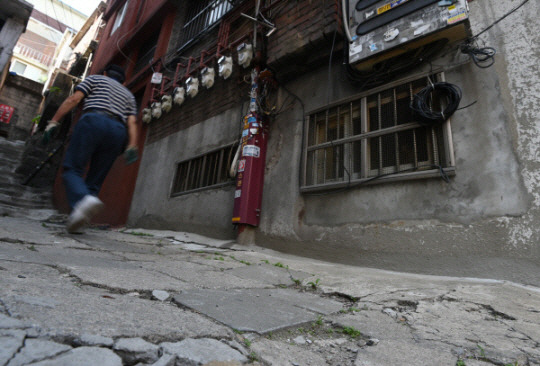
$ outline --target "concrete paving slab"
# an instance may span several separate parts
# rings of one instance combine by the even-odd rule
[[[227,272],[243,279],[249,279],[270,285],[275,285],[284,284],[288,286],[294,284],[294,280],[302,280],[311,276],[310,274],[300,271],[289,270],[271,265],[265,264],[256,264],[248,266],[233,269]]]
[[[72,347],[47,340],[39,339],[26,339],[24,346],[6,366],[22,366],[39,361],[52,358],[60,354],[68,351],[72,349]]]
[[[158,267],[153,263],[141,263],[142,268],[148,271],[151,269],[156,272],[158,272],[175,279],[181,280],[184,284],[177,287],[169,287],[165,288],[175,292],[188,288],[185,284],[189,284],[191,288],[227,289],[231,288],[263,288],[268,286],[264,283],[238,277],[226,270],[227,264],[219,260],[210,259],[206,260],[210,265],[187,262],[161,261],[162,267]],[[212,264],[224,267],[214,267]]]
[[[103,249],[112,252],[148,253],[148,245],[143,245],[139,244],[120,241],[116,239],[111,239],[103,235],[99,232],[88,232],[84,234],[76,236],[75,240],[84,244],[91,248],[98,249]]]
[[[62,265],[67,267],[76,266],[120,267],[135,268],[135,266],[126,262],[119,256],[106,252],[86,250],[88,248],[73,248],[59,247],[52,245],[42,245],[38,246],[10,244],[3,244],[0,254],[0,260],[6,260],[30,263],[36,263],[48,265]]]
[[[306,322],[315,320],[319,314],[328,314],[339,311],[343,305],[336,301],[319,297],[315,295],[300,292],[288,289],[233,289],[231,290],[188,290],[174,297],[174,300],[183,305],[196,310],[234,329],[262,334]]]
[[[24,338],[13,337],[9,336],[0,336],[0,365],[6,365],[14,356],[23,345]]]
[[[366,347],[360,348],[353,366],[368,366],[391,365],[426,365],[449,366],[455,366],[457,359],[451,352],[449,347],[444,350],[432,343],[417,342],[413,343],[392,339],[394,340],[381,340],[378,345],[371,347]]]
[[[163,230],[151,230],[138,228],[124,230],[127,233],[132,232],[149,234],[155,237],[168,238],[174,239],[180,243],[186,243],[199,244],[212,247],[219,248],[228,248],[236,242],[233,240],[222,240],[216,239],[193,233],[183,232],[179,232]]]
[[[234,349],[248,338],[252,345],[248,352],[259,351],[275,364],[346,365],[369,362],[382,366],[395,366],[401,359],[413,364],[445,364],[448,355],[453,366],[458,358],[478,357],[480,344],[492,364],[510,364],[526,359],[529,365],[540,365],[539,345],[540,333],[540,289],[501,281],[415,275],[378,270],[297,257],[260,248],[233,245],[230,249],[205,252],[199,247],[210,247],[182,233],[168,233],[162,237],[129,234],[113,231],[90,230],[87,234],[69,236],[59,227],[22,219],[0,218],[0,269],[0,326],[0,338],[52,340],[72,346],[96,346],[112,348],[113,339],[140,337],[153,344],[205,338],[220,340]],[[273,288],[277,284],[292,277],[301,280],[306,291],[308,282],[319,280],[316,292]],[[150,293],[155,290],[166,290],[175,297],[174,302],[153,300]],[[362,335],[355,338],[343,333],[341,328],[348,326],[358,329]],[[246,330],[254,333],[235,334],[230,328]],[[335,294],[346,300],[342,303],[331,298]],[[55,355],[53,365],[62,365]],[[16,234],[26,230],[22,240]],[[181,244],[171,244],[179,236]],[[271,330],[273,335],[257,335]],[[342,314],[350,305],[355,309]],[[82,364],[69,360],[63,364]],[[98,338],[87,340],[88,333]],[[292,357],[302,355],[303,361]],[[171,364],[170,358],[162,361]],[[127,353],[136,354],[131,348]]]
[[[158,361],[159,347],[139,337],[137,338],[123,338],[116,341],[113,348],[121,357],[126,364],[134,364],[138,362],[147,363],[152,363]]]
[[[43,324],[43,332],[53,334],[78,336],[84,334],[97,334],[107,337],[144,337],[148,340],[152,337],[159,340],[215,335],[226,338],[231,336],[231,331],[227,328],[209,320],[205,317],[179,308],[175,305],[116,293],[92,286],[82,286],[76,281],[53,268],[35,264],[4,262],[4,266],[8,275],[0,277],[0,300],[12,315],[18,315],[19,319],[0,314],[0,327],[26,329],[32,324]],[[49,301],[45,306],[37,301],[20,301],[28,298],[45,298],[55,302],[53,307]],[[26,278],[17,277],[21,272]]]
[[[85,245],[81,244],[75,240],[66,234],[64,227],[52,227],[48,224],[23,218],[3,217],[3,225],[0,229],[0,241],[23,244],[28,246],[33,245],[37,247],[43,245],[53,245],[60,248],[71,247],[85,247]]]
[[[132,292],[133,291],[152,291],[158,287],[165,290],[178,291],[186,289],[193,288],[193,285],[182,280],[171,276],[166,273],[161,273],[157,271],[143,268],[143,266],[138,266],[138,268],[125,268],[103,267],[98,271],[93,267],[82,267],[70,268],[70,273],[78,277],[84,283],[88,283],[109,288]]]
[[[110,350],[105,348],[91,347],[79,347],[51,360],[47,360],[27,365],[30,366],[93,366],[97,365],[104,366],[122,366],[122,359]]]
[[[215,361],[221,361],[225,362],[230,361],[247,362],[247,358],[242,353],[221,342],[214,339],[187,339],[177,343],[166,342],[161,344],[164,353],[176,355],[180,364],[193,365],[203,365]]]
[[[261,360],[270,365],[297,365],[324,366],[328,366],[326,359],[321,354],[299,346],[287,343],[283,343],[273,342],[264,338],[262,338],[252,343],[251,348],[258,356]]]

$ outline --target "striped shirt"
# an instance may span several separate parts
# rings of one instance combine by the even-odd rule
[[[135,99],[132,93],[124,86],[112,78],[102,75],[90,75],[74,89],[84,93],[85,99],[83,110],[94,109],[103,110],[116,116],[126,123],[128,116],[137,114],[137,108]]]

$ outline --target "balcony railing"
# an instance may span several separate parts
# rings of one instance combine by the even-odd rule
[[[187,46],[199,36],[215,24],[230,10],[236,5],[243,2],[245,0],[200,0],[191,4],[187,14],[187,21],[182,30],[182,37],[178,45],[178,50],[181,50]]]
[[[14,53],[15,53],[33,60],[46,66],[46,67],[50,67],[52,65],[53,59],[52,57],[28,46],[24,45],[17,44],[14,48]]]

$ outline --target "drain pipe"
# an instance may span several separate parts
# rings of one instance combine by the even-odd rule
[[[346,4],[346,0],[342,0],[342,9],[343,25],[345,33],[350,44],[351,43],[353,42],[353,40],[350,33],[348,23],[348,16]]]

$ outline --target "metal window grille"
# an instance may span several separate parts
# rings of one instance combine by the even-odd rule
[[[309,114],[305,138],[307,142],[304,154],[304,171],[302,191],[308,191],[346,186],[356,183],[376,182],[400,179],[410,179],[437,176],[443,168],[453,168],[454,162],[449,121],[442,124],[428,127],[421,126],[415,119],[410,106],[413,96],[431,82],[428,76],[411,81],[383,88],[343,103]],[[435,99],[433,108],[440,110],[442,101]],[[443,74],[431,76],[431,80],[442,80]]]
[[[210,28],[238,3],[242,2],[244,0],[198,0],[192,2],[189,7],[188,10],[185,24],[182,31],[182,36],[180,40],[178,49],[181,50],[189,44],[205,31]]]
[[[233,178],[230,178],[228,173],[238,145],[236,143],[183,162],[178,162],[172,189],[172,196],[178,195],[211,188],[215,188],[234,183]]]

